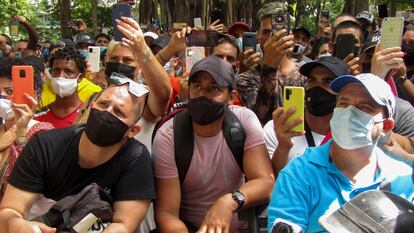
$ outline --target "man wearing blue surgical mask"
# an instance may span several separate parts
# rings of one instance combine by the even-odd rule
[[[280,172],[275,186],[269,208],[269,229],[285,224],[282,220],[299,225],[304,232],[318,232],[323,231],[318,221],[321,216],[331,213],[360,193],[367,190],[388,188],[386,189],[412,202],[414,198],[414,185],[411,177],[412,171],[411,167],[388,156],[377,146],[379,140],[391,131],[394,125],[394,121],[391,117],[395,110],[395,99],[388,84],[380,78],[371,74],[362,74],[357,76],[344,75],[339,77],[332,82],[330,86],[333,91],[338,94],[338,100],[330,124],[333,139],[321,147],[308,148],[304,154],[293,160]]]

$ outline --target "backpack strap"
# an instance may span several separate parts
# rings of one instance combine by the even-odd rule
[[[186,109],[174,115],[173,122],[174,148],[174,154],[177,168],[179,175],[180,184],[182,185],[189,168],[191,161],[193,153],[194,145],[194,135],[191,118],[189,113]]]
[[[224,119],[222,127],[223,134],[227,144],[239,166],[243,173],[243,162],[244,144],[246,137],[244,130],[240,121],[237,117],[231,110],[227,108],[225,112]]]

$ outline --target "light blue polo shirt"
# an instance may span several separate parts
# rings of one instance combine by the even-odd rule
[[[363,191],[374,189],[378,189],[381,182],[391,182],[391,191],[396,194],[412,202],[414,201],[414,184],[411,176],[413,171],[411,167],[384,154],[384,152],[377,147],[375,152],[378,154],[378,168],[377,173],[372,182],[369,186],[357,188],[336,166],[330,159],[329,150],[332,140],[322,146],[307,148],[304,154],[293,159],[278,175],[268,210],[268,227],[269,233],[276,219],[280,218],[296,224],[302,227],[303,232],[324,232],[323,228],[319,225],[318,220],[322,215],[331,213],[338,209],[345,203]]]

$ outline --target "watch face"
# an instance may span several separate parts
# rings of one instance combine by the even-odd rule
[[[245,199],[243,194],[240,192],[237,191],[233,193],[233,195],[234,199],[238,199],[235,201],[240,202],[244,202],[244,198]]]

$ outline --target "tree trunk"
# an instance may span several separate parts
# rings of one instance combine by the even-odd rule
[[[92,0],[91,3],[91,8],[92,6],[91,13],[92,17],[93,33],[95,36],[98,34],[98,27],[97,10],[98,0]]]
[[[70,0],[60,0],[58,1],[59,7],[60,17],[61,33],[64,39],[65,38],[72,38],[72,32],[70,28],[68,28],[66,24],[71,20],[71,4]]]
[[[346,0],[344,5],[343,12],[344,13],[348,13],[354,15],[355,15],[363,11],[368,11],[369,5],[369,1],[367,0]]]
[[[390,10],[391,12],[390,11],[390,16],[393,17],[396,15],[397,5],[397,0],[391,0]]]
[[[316,14],[317,12],[315,19],[315,25],[318,25],[319,24],[320,16],[322,8],[321,4],[321,0],[317,0],[316,5]],[[318,26],[316,26],[316,31],[318,30]],[[325,4],[325,1],[324,2]]]
[[[139,4],[139,21],[141,24],[145,24],[150,23],[153,17],[153,1],[151,0],[141,0]]]

